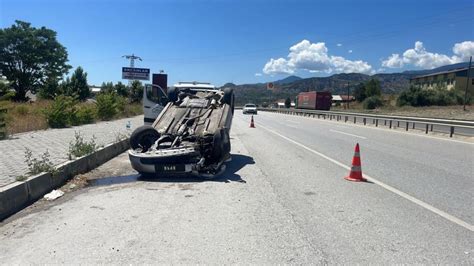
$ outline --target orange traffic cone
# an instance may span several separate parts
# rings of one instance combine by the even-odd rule
[[[254,122],[253,115],[251,117],[250,128],[255,128]]]
[[[352,164],[352,165],[349,176],[346,176],[345,179],[351,181],[360,182],[364,182],[367,180],[363,178],[362,173],[360,155],[359,144],[357,143],[355,147],[355,153],[353,157]]]

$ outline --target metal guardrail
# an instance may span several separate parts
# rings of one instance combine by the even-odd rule
[[[3,139],[5,139],[7,137],[6,126],[5,118],[7,111],[7,109],[5,108],[0,108],[0,140]]]
[[[331,111],[296,109],[270,108],[259,108],[259,111],[264,111],[303,116],[309,116],[332,120],[348,122],[349,118],[353,118],[353,122],[356,123],[359,119],[365,126],[368,122],[368,118],[377,127],[379,126],[379,122],[383,122],[384,126],[388,126],[390,128],[400,127],[401,122],[407,131],[410,129],[417,129],[417,125],[423,125],[423,129],[427,135],[429,131],[433,131],[434,126],[449,129],[449,134],[451,138],[454,135],[455,131],[460,135],[474,136],[474,121],[466,120],[441,119],[433,118],[413,117],[403,116],[381,115],[351,112]],[[465,132],[460,132],[460,129]]]

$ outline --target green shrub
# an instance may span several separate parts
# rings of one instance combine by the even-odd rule
[[[120,103],[118,103],[119,99],[118,100],[119,96],[118,96],[114,93],[101,93],[96,97],[97,113],[98,117],[103,120],[109,120],[116,116],[119,110],[118,106],[119,108]]]
[[[53,128],[63,128],[71,124],[72,121],[75,121],[77,113],[76,106],[75,108],[76,101],[73,97],[61,95],[56,97],[50,107],[45,110],[45,115],[46,115],[49,126]]]
[[[378,107],[383,106],[383,103],[380,97],[378,96],[373,96],[366,98],[363,102],[363,108],[366,109],[374,109]]]
[[[422,106],[428,106],[435,105],[442,106],[458,104],[462,104],[464,100],[462,93],[453,89],[454,90],[447,90],[447,88],[442,86],[436,86],[432,89],[423,89],[418,86],[412,86],[407,90],[403,91],[399,96],[397,100],[397,105],[400,106],[410,105],[415,107]],[[468,97],[468,104],[472,100]]]
[[[53,165],[50,159],[50,155],[48,151],[44,152],[41,157],[42,158],[34,158],[30,149],[26,148],[25,151],[25,161],[27,164],[29,172],[31,175],[35,175],[44,172],[49,172],[53,174],[55,174],[56,170]]]
[[[88,124],[94,123],[96,118],[97,112],[97,107],[93,105],[88,104],[86,105],[81,105],[78,109],[76,115],[76,120],[77,125]]]
[[[90,154],[96,150],[97,146],[95,142],[95,138],[94,135],[90,141],[85,141],[83,137],[79,132],[75,132],[75,136],[74,140],[69,143],[69,151],[68,155],[70,159],[84,156],[85,155]]]

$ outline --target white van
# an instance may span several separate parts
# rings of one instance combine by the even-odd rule
[[[156,119],[165,106],[169,101],[170,96],[172,98],[176,97],[178,91],[187,89],[207,91],[216,90],[215,86],[209,83],[199,82],[193,81],[195,82],[180,82],[167,89],[169,90],[167,94],[164,89],[157,85],[153,84],[146,84],[143,95],[144,125],[151,125]]]

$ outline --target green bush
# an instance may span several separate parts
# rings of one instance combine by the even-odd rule
[[[97,146],[95,142],[95,138],[94,135],[90,141],[85,141],[83,137],[79,132],[75,132],[75,136],[74,140],[69,143],[69,152],[68,154],[70,159],[81,157],[85,155],[90,154],[96,150]]]
[[[463,104],[464,99],[462,93],[455,90],[447,90],[447,88],[442,86],[436,86],[432,89],[423,89],[418,86],[412,86],[407,90],[403,91],[399,96],[397,100],[397,105],[400,106],[410,105],[415,107],[422,106],[428,106],[435,105],[442,106],[459,104]],[[468,98],[467,104],[471,102],[471,98]]]
[[[81,105],[78,109],[76,115],[76,121],[77,125],[94,123],[96,118],[97,110],[96,106],[89,104],[85,105]]]
[[[53,128],[63,128],[71,124],[76,120],[77,112],[75,105],[76,105],[76,101],[73,97],[61,95],[56,97],[50,107],[45,110],[45,115],[46,115],[49,126]]]
[[[373,96],[366,98],[363,102],[363,108],[366,109],[374,109],[378,107],[383,106],[383,103],[380,97],[378,96]]]
[[[101,93],[96,97],[97,113],[98,117],[103,120],[109,120],[111,119],[118,114],[119,110],[119,107],[123,109],[124,103],[123,106],[121,101],[120,103],[120,97],[114,93]]]
[[[49,172],[53,174],[57,173],[50,158],[50,155],[48,151],[44,152],[41,156],[41,158],[37,158],[33,157],[32,152],[30,149],[26,148],[25,151],[25,161],[27,164],[29,172],[31,175],[35,175],[44,172]]]

